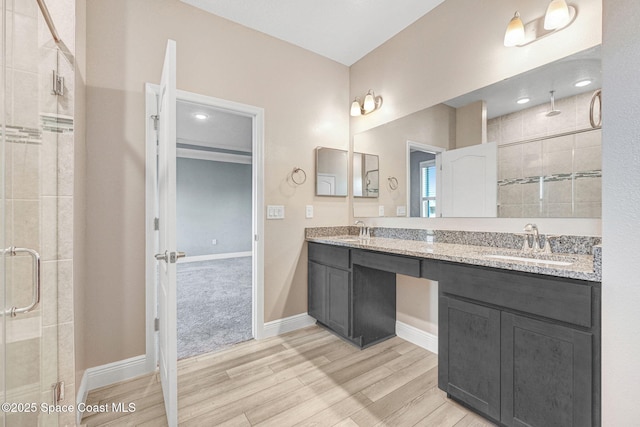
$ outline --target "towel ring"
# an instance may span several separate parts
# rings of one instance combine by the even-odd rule
[[[293,182],[297,185],[301,185],[305,183],[307,178],[306,173],[304,170],[298,167],[294,167],[291,173],[291,178]]]
[[[592,128],[597,129],[601,127],[602,123],[602,99],[601,90],[599,89],[594,92],[591,99],[590,106],[589,117]],[[598,104],[598,117],[596,121],[595,116],[594,113],[596,100]]]
[[[398,187],[398,179],[394,177],[388,177],[388,187],[392,190],[396,190]]]

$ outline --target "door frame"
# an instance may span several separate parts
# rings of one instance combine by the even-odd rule
[[[264,335],[264,217],[262,213],[264,209],[264,109],[262,108],[185,91],[177,90],[177,100],[192,102],[202,104],[252,118],[252,229],[253,233],[252,260],[252,334],[255,339],[262,339]],[[157,115],[157,98],[159,86],[155,84],[145,83],[145,119],[146,123],[145,188],[146,201],[145,214],[145,273],[146,341],[146,366],[149,371],[156,369],[158,359],[157,336],[155,329],[155,319],[157,315],[156,274],[156,262],[154,255],[157,251],[157,232],[154,228],[154,220],[157,215],[156,185],[157,179],[157,139],[152,116]]]
[[[441,170],[441,155],[446,149],[442,147],[434,146],[410,140],[406,140],[406,147],[406,202],[407,216],[410,217],[411,209],[411,150],[413,149],[434,154],[435,154],[436,174],[436,218],[441,216],[442,187]]]

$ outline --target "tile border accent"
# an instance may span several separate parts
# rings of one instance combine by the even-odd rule
[[[40,116],[42,130],[46,132],[61,133],[73,133],[74,129],[74,120],[72,116],[68,116],[64,115],[49,113],[41,113]]]
[[[42,142],[42,133],[40,129],[19,126],[5,125],[6,137],[6,141],[10,143],[32,144],[36,145],[40,145]]]
[[[522,178],[511,178],[503,179],[498,181],[498,186],[504,186],[518,184],[531,184],[540,183],[541,179],[544,182],[554,182],[585,178],[593,178],[602,177],[602,170],[591,170],[589,171],[585,171],[570,173],[555,174],[543,176],[534,176]]]

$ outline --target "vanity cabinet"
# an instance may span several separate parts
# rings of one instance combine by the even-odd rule
[[[396,282],[395,273],[387,271],[397,261],[402,269],[411,269],[402,257],[315,243],[308,243],[308,313],[322,325],[362,348],[395,336],[396,306]],[[414,273],[419,275],[419,261],[414,259],[414,266],[418,266]]]
[[[327,326],[340,335],[346,337],[350,336],[351,273],[349,267],[349,250],[343,248],[310,244],[309,249],[308,274],[308,313],[318,321]]]
[[[587,427],[599,425],[600,289],[598,283],[442,262],[439,268],[439,387],[452,397],[506,426],[563,426]]]

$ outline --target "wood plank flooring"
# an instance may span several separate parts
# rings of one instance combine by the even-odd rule
[[[321,328],[314,326],[261,341],[249,341],[220,352],[178,361],[179,425],[184,426],[315,426],[363,427],[382,426],[481,427],[494,425],[447,398],[445,393],[437,388],[437,355],[396,337],[361,351]],[[157,373],[92,391],[87,398],[87,405],[135,404],[135,413],[108,412],[84,415],[82,422],[88,426],[166,426],[162,393]]]

